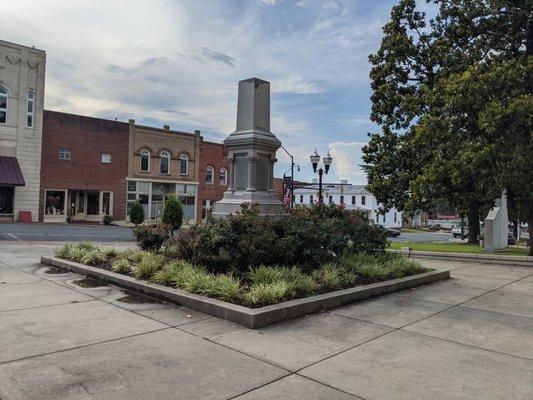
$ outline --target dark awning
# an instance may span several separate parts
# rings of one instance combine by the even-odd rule
[[[4,157],[0,156],[0,185],[6,185],[23,186],[25,185],[25,181],[18,162],[15,157]]]

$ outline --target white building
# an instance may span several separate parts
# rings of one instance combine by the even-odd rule
[[[38,221],[42,130],[44,99],[45,73],[46,55],[44,51],[7,42],[0,40],[0,220],[19,220],[19,211],[26,221],[31,213],[31,221]]]
[[[392,209],[386,213],[379,212],[380,205],[372,194],[368,191],[364,185],[356,185],[350,184],[345,180],[341,180],[341,183],[323,183],[322,190],[323,200],[325,204],[344,204],[346,209],[351,210],[360,210],[367,211],[372,223],[381,225],[388,228],[392,228],[401,227],[402,215],[398,210]],[[308,206],[317,202],[318,198],[318,183],[314,182],[311,184],[300,187],[294,189],[295,206]]]

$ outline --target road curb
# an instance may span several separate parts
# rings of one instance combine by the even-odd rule
[[[433,271],[407,277],[318,295],[254,309],[221,301],[214,299],[189,293],[179,289],[150,283],[132,277],[93,267],[53,257],[41,257],[41,263],[56,267],[104,281],[127,289],[159,298],[220,318],[232,321],[249,328],[256,328],[322,311],[346,304],[393,292],[443,280],[450,279],[450,271]]]
[[[529,256],[523,256],[501,255],[482,253],[478,254],[472,253],[457,253],[441,252],[419,251],[412,250],[407,247],[402,247],[402,250],[397,250],[389,249],[390,252],[402,254],[408,257],[415,258],[435,259],[439,260],[460,261],[465,261],[495,264],[530,267],[533,267],[533,257]]]

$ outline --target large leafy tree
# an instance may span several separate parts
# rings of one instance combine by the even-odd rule
[[[372,135],[364,153],[370,188],[386,209],[394,206],[407,211],[419,208],[428,208],[442,200],[464,215],[468,213],[470,225],[470,241],[475,241],[479,228],[479,211],[489,209],[504,188],[527,215],[531,214],[531,124],[531,70],[527,60],[531,50],[532,1],[476,1],[442,0],[433,2],[438,6],[437,16],[430,20],[417,9],[414,1],[404,0],[393,8],[390,21],[384,28],[384,35],[380,48],[370,58],[372,65],[372,119],[383,126],[383,133]]]

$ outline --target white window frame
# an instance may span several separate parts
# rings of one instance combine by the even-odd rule
[[[71,160],[71,150],[67,148],[60,148],[59,151],[58,156],[60,160]]]
[[[228,179],[228,172],[226,168],[224,167],[222,167],[220,168],[219,179],[220,177],[219,182],[222,185],[227,185]],[[223,178],[222,179],[222,174],[225,177]]]
[[[151,156],[150,151],[146,150],[148,149],[142,149],[140,153],[140,163],[139,167],[141,172],[148,172],[150,171],[151,163]],[[148,156],[148,166],[146,170],[143,170],[142,167],[142,162],[143,156]]]
[[[185,155],[184,153],[180,155],[180,159],[179,170],[180,175],[184,176],[188,176],[189,158],[186,154]],[[182,172],[182,162],[185,161],[185,172]]]
[[[207,166],[206,169],[205,183],[208,184],[214,184],[214,168],[211,166]],[[211,177],[208,181],[208,171],[212,172],[211,173]]]
[[[109,153],[102,153],[101,156],[101,163],[106,164],[111,164],[112,162],[112,155]],[[107,157],[104,156],[108,156],[108,160],[107,162]]]
[[[164,150],[160,152],[160,174],[169,175],[170,175],[170,163],[171,159],[170,154],[168,151]],[[166,158],[167,160],[167,172],[163,172],[162,169],[162,162],[161,162],[163,158]]]
[[[33,91],[28,91],[27,94],[27,110],[26,108],[27,114],[26,123],[27,123],[26,127],[31,128],[33,128],[35,124],[35,119],[34,121],[35,115],[35,92]],[[28,123],[30,118],[31,116],[31,124]],[[29,111],[30,105],[31,103],[31,112]]]
[[[7,124],[8,120],[9,99],[9,91],[4,86],[0,86],[0,97],[2,97],[6,99],[6,104],[5,108],[0,108],[0,111],[5,112],[5,122],[0,122],[0,124]]]
[[[361,205],[366,205],[366,196],[361,196]]]

